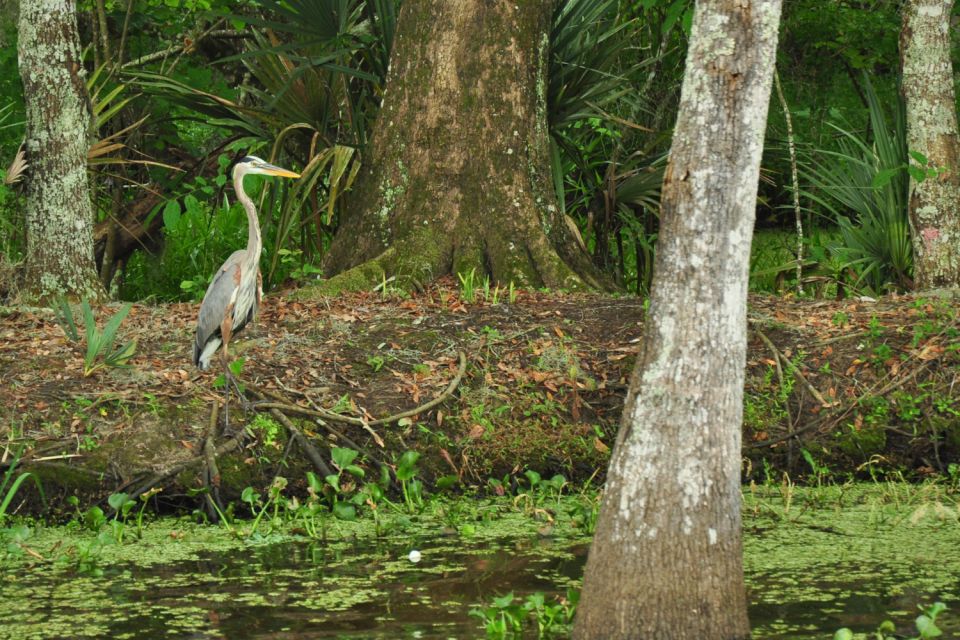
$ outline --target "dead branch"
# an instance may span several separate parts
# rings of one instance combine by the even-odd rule
[[[820,393],[809,381],[802,373],[799,368],[782,353],[777,348],[767,336],[758,328],[753,329],[778,360],[782,361],[797,377],[807,388],[820,405],[825,407],[836,406],[837,402],[831,403],[827,402]]]
[[[443,402],[451,396],[461,381],[466,369],[466,357],[463,352],[459,352],[459,365],[458,372],[444,391],[434,399],[420,406],[383,418],[371,421],[335,413],[317,406],[313,409],[283,402],[264,402],[254,405],[255,410],[271,410],[276,409],[287,414],[297,414],[355,425],[369,430],[369,427],[389,424],[404,418],[420,414],[435,407]],[[375,439],[379,439],[378,435],[372,433]]]

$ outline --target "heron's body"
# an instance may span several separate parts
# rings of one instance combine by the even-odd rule
[[[299,177],[298,174],[274,166],[256,157],[248,156],[235,166],[233,172],[234,187],[239,201],[243,204],[248,218],[248,242],[246,248],[234,252],[217,271],[204,296],[199,313],[193,352],[193,363],[202,370],[208,369],[213,356],[221,347],[225,373],[229,375],[227,367],[228,348],[230,339],[255,317],[262,296],[259,263],[262,246],[262,240],[255,206],[243,189],[243,177],[249,173],[253,173],[286,177]]]
[[[203,371],[209,368],[211,359],[223,342],[223,323],[229,322],[231,336],[235,335],[255,318],[262,294],[259,284],[259,268],[248,259],[248,250],[238,250],[232,254],[220,268],[209,286],[200,310],[193,355],[194,364]],[[253,281],[251,286],[251,273]]]

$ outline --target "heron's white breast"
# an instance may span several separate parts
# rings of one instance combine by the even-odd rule
[[[241,281],[235,295],[233,313],[233,322],[235,326],[245,321],[251,309],[256,304],[257,294],[257,274],[256,267],[252,269],[244,269],[241,273]]]

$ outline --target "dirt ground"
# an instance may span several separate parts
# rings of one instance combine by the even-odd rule
[[[423,478],[454,476],[463,484],[477,485],[528,469],[578,480],[602,479],[643,328],[644,303],[637,298],[526,292],[496,292],[469,303],[449,280],[418,295],[351,294],[309,303],[281,294],[266,297],[258,321],[237,338],[232,352],[244,361],[240,375],[252,404],[244,408],[236,398],[230,403],[231,432],[211,431],[211,410],[224,395],[213,385],[218,372],[199,372],[189,363],[197,304],[135,305],[121,326],[115,346],[136,339],[136,352],[124,368],[104,366],[84,376],[85,338],[72,341],[50,311],[0,310],[0,437],[5,444],[4,466],[16,460],[42,477],[50,499],[81,493],[92,498],[154,485],[181,497],[212,482],[228,491],[330,465],[330,446],[358,448],[369,465],[389,468],[403,450],[420,450]],[[960,458],[960,416],[957,300],[951,298],[887,297],[880,300],[813,301],[764,296],[750,298],[750,338],[744,424],[744,476],[778,473],[867,475],[947,473]],[[95,310],[101,328],[119,306]],[[245,425],[251,436],[231,439]],[[221,462],[209,471],[210,454]]]

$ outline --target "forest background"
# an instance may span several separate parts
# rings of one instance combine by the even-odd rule
[[[80,40],[96,130],[89,157],[95,213],[95,252],[101,282],[114,297],[123,300],[198,301],[223,257],[245,241],[245,217],[225,188],[231,164],[246,154],[259,154],[284,166],[311,169],[299,185],[254,185],[265,237],[264,290],[315,280],[340,222],[343,199],[357,176],[381,98],[398,3],[332,1],[233,3],[207,0],[79,3]],[[798,255],[808,287],[822,295],[877,295],[910,287],[912,272],[905,203],[909,167],[918,163],[907,155],[898,87],[899,10],[896,2],[821,2],[798,0],[785,6],[777,66],[783,92],[774,91],[766,140],[750,286],[757,291],[796,290]],[[656,242],[658,197],[678,96],[693,3],[682,0],[574,0],[557,5],[552,28],[548,94],[553,189],[568,221],[576,227],[594,263],[626,291],[648,293]],[[23,138],[24,105],[16,55],[16,7],[8,1],[0,19],[0,157],[8,168]],[[0,293],[12,294],[12,267],[24,258],[25,238],[23,195],[7,169],[0,199]],[[786,112],[790,112],[797,155],[800,212],[794,208]],[[888,135],[894,142],[889,148],[873,142]]]

